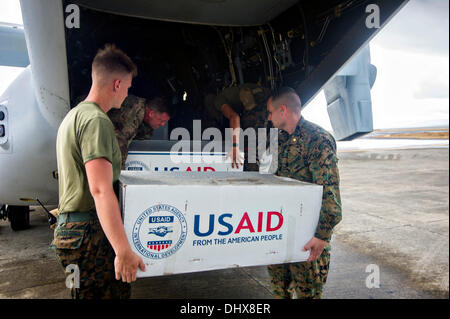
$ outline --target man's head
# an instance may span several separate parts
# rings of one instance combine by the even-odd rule
[[[146,105],[144,118],[144,122],[154,129],[158,128],[165,125],[170,119],[170,115],[171,115],[169,106],[165,103],[163,99],[158,97],[148,101]]]
[[[110,96],[113,109],[114,108],[119,108],[128,94],[128,90],[131,86],[132,80],[137,74],[137,67],[127,55],[121,50],[117,48],[112,44],[106,44],[104,48],[98,51],[92,63],[92,74],[93,86],[104,94]]]
[[[295,122],[295,126],[296,125],[301,116],[301,102],[299,97],[296,92],[292,88],[288,87],[284,87],[279,90],[277,94],[269,98],[267,105],[267,109],[269,113],[268,118],[273,124],[274,127],[285,130],[291,127]]]

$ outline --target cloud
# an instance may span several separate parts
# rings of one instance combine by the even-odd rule
[[[437,55],[448,55],[449,49],[449,4],[448,0],[410,0],[392,19],[380,32],[372,42],[389,49],[402,50]]]
[[[422,80],[414,92],[414,97],[417,99],[427,99],[431,98],[442,99],[449,99],[449,87],[448,83],[437,81],[428,81]]]
[[[19,0],[1,0],[0,3],[0,22],[3,22],[19,24],[23,24],[21,12],[21,9]]]

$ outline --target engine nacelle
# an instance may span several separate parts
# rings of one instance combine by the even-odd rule
[[[370,90],[374,83],[376,76],[376,67],[370,64],[370,51],[367,45],[361,52],[350,61],[324,88],[324,91],[328,106],[327,110],[333,128],[334,134],[337,140],[350,140],[373,131],[372,104]]]

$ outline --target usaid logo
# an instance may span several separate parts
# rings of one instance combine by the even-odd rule
[[[184,243],[187,235],[187,224],[184,215],[176,208],[172,206],[164,204],[160,204],[151,207],[144,211],[137,219],[133,227],[132,239],[135,247],[143,256],[152,259],[162,259],[170,256],[176,252]]]
[[[149,167],[144,163],[141,161],[137,161],[130,161],[125,163],[125,170],[132,171],[149,171]]]

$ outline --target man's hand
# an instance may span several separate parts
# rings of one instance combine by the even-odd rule
[[[239,137],[241,131],[240,128],[240,116],[233,110],[231,106],[227,104],[223,104],[221,107],[222,114],[229,120],[230,126],[232,130],[232,142],[238,144],[239,144]],[[239,164],[243,166],[244,159],[238,147],[239,146],[233,146],[227,154],[226,159],[231,158],[232,160],[232,169],[236,164],[236,168],[239,168]]]
[[[236,146],[237,147],[232,147],[228,153],[225,159],[231,158],[232,160],[232,167],[233,169],[236,164],[236,168],[239,168],[239,164],[242,165],[243,165],[244,161],[244,158],[240,152],[239,148]]]
[[[130,283],[136,281],[136,275],[138,266],[141,271],[145,271],[145,265],[142,259],[131,250],[127,250],[124,254],[120,254],[115,257],[114,265],[115,267],[115,274],[116,280],[120,280],[121,278],[123,282]]]
[[[307,262],[311,262],[317,260],[320,256],[327,245],[328,243],[315,237],[313,237],[306,245],[303,249],[303,251],[307,251],[310,250],[310,255],[307,261]]]

